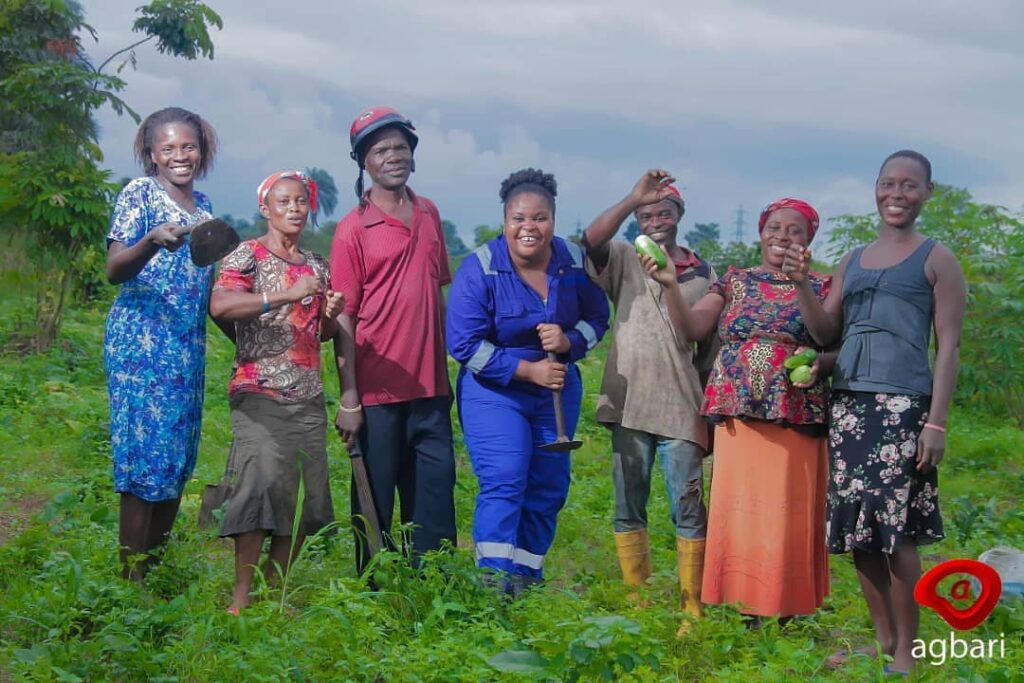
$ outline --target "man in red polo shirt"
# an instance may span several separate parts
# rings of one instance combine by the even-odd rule
[[[413,523],[412,548],[416,555],[439,548],[446,539],[454,546],[456,538],[454,503],[455,470],[450,415],[451,391],[448,379],[444,338],[444,299],[440,288],[452,282],[438,209],[428,198],[418,196],[405,184],[415,167],[413,155],[418,139],[411,122],[392,108],[374,107],[358,114],[349,131],[353,157],[361,170],[355,187],[360,204],[338,222],[331,253],[331,280],[346,298],[341,320],[342,330],[336,352],[342,395],[335,426],[350,449],[357,441],[365,462],[382,529],[390,547],[396,547],[389,534],[397,488],[402,524]],[[357,565],[361,573],[367,557],[365,538],[357,526]],[[353,516],[361,513],[354,485],[351,495]],[[363,193],[363,170],[371,176],[373,188]]]

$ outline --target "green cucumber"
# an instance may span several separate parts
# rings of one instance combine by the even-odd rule
[[[659,246],[659,245],[646,235],[641,234],[636,237],[634,241],[634,245],[638,253],[653,259],[656,263],[659,270],[667,266],[667,261],[665,254]]]
[[[811,367],[808,365],[802,365],[797,367],[790,372],[789,377],[790,381],[794,384],[802,384],[810,381],[812,376]]]
[[[785,368],[792,370],[802,366],[809,366],[814,362],[818,354],[813,348],[807,348],[798,354],[795,354],[785,359],[784,364]]]

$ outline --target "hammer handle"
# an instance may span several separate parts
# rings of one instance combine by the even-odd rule
[[[556,422],[557,436],[559,441],[567,440],[560,397],[561,395],[561,390],[552,390],[552,397]],[[556,354],[549,351],[546,358],[551,362],[558,362]]]

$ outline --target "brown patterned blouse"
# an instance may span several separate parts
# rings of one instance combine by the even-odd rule
[[[241,392],[255,392],[269,395],[288,403],[303,401],[318,395],[323,391],[320,375],[320,340],[319,335],[320,311],[324,302],[324,294],[318,294],[298,302],[281,306],[252,319],[236,322],[237,346],[233,374],[229,384],[229,397]],[[327,260],[312,252],[301,251],[303,262],[293,263],[278,257],[256,240],[247,240],[223,260],[216,287],[227,290],[260,293],[285,291],[303,276],[314,276],[320,280],[325,291],[330,288],[330,270]]]

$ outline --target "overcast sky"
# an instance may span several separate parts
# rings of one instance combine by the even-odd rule
[[[171,104],[193,109],[214,124],[222,145],[215,169],[198,187],[210,195],[216,212],[251,217],[257,183],[276,169],[317,166],[327,169],[339,184],[342,212],[354,205],[355,164],[349,158],[348,130],[354,115],[369,104],[393,105],[413,120],[421,137],[411,187],[432,198],[468,241],[474,225],[501,223],[498,186],[507,173],[530,165],[554,173],[559,183],[557,231],[566,235],[625,194],[645,168],[660,166],[675,172],[688,203],[684,229],[696,222],[719,222],[725,239],[734,237],[738,206],[745,208],[744,241],[754,240],[759,208],[780,196],[797,196],[812,202],[824,217],[874,211],[872,184],[882,158],[899,148],[914,148],[931,157],[937,181],[969,188],[978,199],[1020,210],[1024,201],[1024,49],[1024,3],[1014,0],[861,0],[834,4],[808,0],[647,0],[640,2],[601,0],[405,0],[270,2],[259,0],[208,0],[224,21],[224,30],[214,31],[215,59],[189,62],[159,54],[149,44],[137,49],[138,70],[125,69],[125,100],[142,115]],[[96,63],[138,37],[129,30],[141,0],[84,0],[87,17],[101,39],[88,49]],[[106,110],[99,116],[106,162],[118,176],[140,174],[130,155],[135,124]]]

